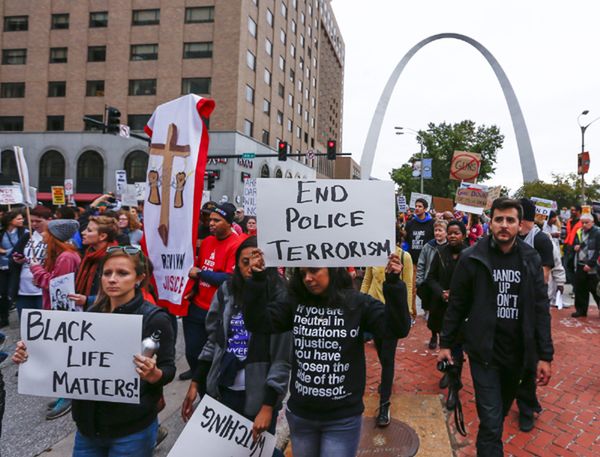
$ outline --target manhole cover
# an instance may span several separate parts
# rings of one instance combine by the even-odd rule
[[[405,423],[397,420],[392,420],[389,426],[385,428],[374,427],[374,417],[363,417],[361,437],[358,454],[360,456],[395,457],[412,457],[417,453],[420,444],[418,435],[412,428]]]

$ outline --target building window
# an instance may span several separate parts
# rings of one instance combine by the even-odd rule
[[[198,58],[212,58],[213,54],[213,42],[195,42],[193,43],[184,43],[183,54],[183,59]]]
[[[27,49],[4,49],[2,52],[2,65],[13,65],[26,64],[27,58]]]
[[[247,102],[251,103],[249,104],[254,104],[254,90],[251,86],[247,85],[246,86],[245,97]]]
[[[88,46],[88,52],[87,56],[88,62],[104,62],[106,59],[106,46]]]
[[[296,126],[296,136],[297,138],[301,138],[301,136],[302,130],[300,126]]]
[[[286,34],[283,29],[280,29],[280,40],[285,46],[286,42]]]
[[[273,46],[272,42],[268,39],[265,39],[265,47],[266,53],[270,56],[272,56],[273,52]]]
[[[151,25],[155,25],[159,24],[160,20],[160,9],[146,9],[142,10],[132,10],[132,25],[137,26]]]
[[[300,45],[303,49],[305,45],[305,40],[304,35],[301,34],[300,37]]]
[[[269,100],[265,99],[263,101],[263,114],[264,112],[267,116],[271,116],[270,115],[271,104]]]
[[[151,116],[152,115],[146,114],[130,114],[127,118],[127,124],[130,128],[131,131],[144,131],[144,128],[147,124]]]
[[[63,14],[52,14],[51,19],[51,29],[68,29],[69,27],[69,15],[70,14],[67,13]]]
[[[302,80],[299,79],[297,83],[297,87],[299,92],[302,92],[303,86]]]
[[[250,17],[248,17],[248,30],[251,36],[255,37],[256,39],[257,31],[257,25],[255,21]]]
[[[274,17],[272,11],[269,9],[267,9],[266,12],[266,16],[267,22],[269,25],[269,26],[273,27],[274,19]]]
[[[269,86],[271,86],[272,76],[271,72],[267,69],[265,67],[264,74],[264,82]]]
[[[0,164],[1,162],[0,172],[0,185],[10,185],[14,182],[19,182],[20,178],[19,179],[18,169],[13,149],[8,149],[1,152],[1,157]],[[1,123],[0,128],[1,130]]]
[[[293,124],[292,120],[288,118],[287,123],[287,130],[288,132],[292,132],[293,128]]]
[[[300,18],[301,24],[305,25],[305,16],[304,12],[301,12],[300,14]]]
[[[299,102],[297,105],[297,113],[298,115],[302,115],[302,106]]]
[[[296,56],[296,49],[294,45],[292,43],[290,46],[290,54],[294,59]]]
[[[247,119],[245,119],[244,122],[244,134],[250,137],[252,137],[253,133],[253,122]]]
[[[10,83],[0,83],[0,98],[24,98],[25,94],[25,82],[12,82]]]
[[[294,98],[292,94],[290,94],[292,93],[288,94],[288,106],[291,106],[292,107],[294,102]]]
[[[108,11],[103,11],[101,12],[91,12],[89,18],[89,28],[100,28],[107,27],[108,23]]]
[[[87,81],[86,84],[86,96],[90,97],[97,96],[104,96],[104,81],[102,80],[93,80],[91,81]]]
[[[284,88],[283,84],[279,83],[278,86],[278,94],[282,99],[284,96]]]
[[[292,177],[292,173],[288,170],[287,172],[286,170],[285,177],[287,179],[291,179]],[[298,155],[300,152],[301,151],[297,151]]]
[[[63,186],[65,177],[65,160],[62,154],[55,150],[50,150],[45,152],[40,160],[39,171],[39,181],[38,186],[40,192],[48,192],[51,190],[51,186]]]
[[[267,164],[265,164],[261,167],[260,176],[262,178],[269,178],[270,176],[270,172],[269,168]],[[18,178],[17,179],[18,181]]]
[[[48,97],[65,97],[66,95],[66,82],[64,81],[52,81],[48,83]]]
[[[282,170],[279,168],[278,168],[275,173],[275,178],[282,178],[283,176]]]
[[[304,140],[305,144],[308,144],[308,134],[306,131],[304,134]]]
[[[192,7],[186,8],[185,13],[185,23],[197,23],[214,22],[214,6],[209,6],[207,7]]]
[[[211,88],[211,78],[203,78],[186,78],[182,79],[182,95],[191,94],[210,94]]]
[[[156,95],[156,79],[137,79],[135,80],[129,80],[129,96]]]
[[[265,130],[262,131],[262,136],[261,140],[263,144],[268,145],[269,145],[269,139],[270,135],[269,131]]]
[[[289,74],[289,78],[292,83],[296,82],[295,81],[295,72],[294,70],[290,68]]]
[[[254,54],[248,50],[247,53],[247,66],[254,71],[256,67],[256,58]]]
[[[103,193],[104,189],[104,161],[100,154],[96,151],[88,150],[83,153],[79,158],[77,162],[77,193]]]
[[[130,50],[130,61],[136,61],[157,60],[158,56],[158,44],[139,44],[137,45],[131,45]]]
[[[66,63],[67,61],[68,52],[68,48],[64,47],[59,47],[61,48],[51,48],[50,51],[49,62],[52,63]]]
[[[50,116],[47,116],[47,125],[46,130],[49,131],[64,131],[64,116],[62,115],[54,115]]]
[[[128,184],[133,184],[137,182],[145,182],[148,165],[149,157],[145,151],[135,150],[128,154],[124,163],[124,169],[126,170],[127,180]]]
[[[84,123],[84,131],[102,131],[102,127],[101,127],[97,125],[85,122]],[[103,121],[103,115],[99,114],[95,115],[88,114],[83,116],[98,121],[102,123]]]
[[[294,34],[296,34],[297,30],[297,27],[296,22],[297,21],[293,20],[291,22],[291,29]]]
[[[280,10],[281,14],[283,17],[287,17],[287,8],[286,4],[282,1]]]
[[[285,59],[281,56],[279,56],[279,66],[280,70],[285,71]]]
[[[277,123],[280,125],[284,124],[283,123],[283,112],[279,111],[277,111]]]
[[[28,29],[28,16],[8,16],[4,18],[4,25],[3,32],[25,31],[29,30]]]
[[[24,120],[23,116],[0,116],[0,131],[23,131],[23,126]]]

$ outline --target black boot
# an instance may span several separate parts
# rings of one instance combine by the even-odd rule
[[[390,409],[390,402],[388,401],[380,404],[379,411],[378,415],[376,419],[376,427],[386,427],[390,424],[391,420]]]
[[[448,370],[448,396],[446,402],[446,407],[448,411],[453,411],[456,407],[458,401],[459,391],[463,386],[461,381],[461,377],[463,364],[463,358],[459,359],[455,359],[454,364]]]
[[[432,334],[428,347],[430,350],[434,350],[437,348],[438,342],[438,335],[436,332],[432,332]]]
[[[444,389],[448,387],[449,383],[449,380],[448,373],[444,373],[442,377],[439,382],[439,387],[440,389]]]

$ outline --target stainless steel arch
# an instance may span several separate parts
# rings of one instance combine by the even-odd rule
[[[380,133],[385,113],[393,91],[402,72],[409,61],[420,49],[429,43],[440,39],[449,38],[458,39],[471,45],[483,55],[492,68],[500,84],[509,109],[517,142],[524,182],[530,182],[538,179],[537,169],[528,132],[522,112],[515,93],[504,71],[496,59],[485,47],[475,40],[467,36],[454,33],[443,33],[428,37],[418,43],[410,49],[395,68],[384,89],[378,103],[367,135],[361,159],[361,179],[369,179]]]

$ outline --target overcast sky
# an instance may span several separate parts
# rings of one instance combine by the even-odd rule
[[[350,0],[333,0],[332,4],[346,47],[344,98],[343,148],[359,163],[368,129],[379,97],[395,66],[412,46],[431,35],[448,32],[464,34],[478,41],[494,55],[506,73],[518,98],[529,132],[540,179],[549,180],[552,173],[576,172],[576,158],[581,146],[581,133],[576,120],[582,110],[589,109],[591,113],[581,119],[587,123],[600,116],[600,3],[596,0],[547,1],[535,0],[372,0],[361,2]],[[406,126],[417,130],[425,128],[428,122],[458,122],[469,118],[478,124],[497,125],[505,136],[504,148],[499,152],[496,174],[489,183],[505,185],[514,190],[522,184],[522,178],[516,142],[508,109],[498,82],[489,64],[475,48],[459,40],[443,39],[426,45],[409,62],[399,80],[388,108],[379,140],[372,175],[388,180],[390,170],[403,164],[419,148],[413,135],[395,136],[393,126]],[[600,120],[586,130],[585,144],[591,155],[591,167],[587,179],[600,175]]]

